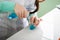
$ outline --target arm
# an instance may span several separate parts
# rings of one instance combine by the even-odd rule
[[[0,12],[10,12],[14,11],[15,3],[13,2],[3,1],[5,2],[0,2]]]

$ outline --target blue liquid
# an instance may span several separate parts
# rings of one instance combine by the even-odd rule
[[[16,14],[17,13],[11,13],[8,17],[8,19],[11,19],[18,18]]]
[[[30,30],[34,30],[36,27],[32,24],[30,24]]]

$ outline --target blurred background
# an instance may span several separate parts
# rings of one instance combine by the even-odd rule
[[[60,0],[46,0],[42,3],[40,3],[40,8],[38,12],[38,17],[40,17],[44,15],[56,7],[56,5],[60,4]]]

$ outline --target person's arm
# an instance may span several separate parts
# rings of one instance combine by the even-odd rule
[[[4,1],[5,2],[0,2],[0,11],[3,12],[10,12],[14,11],[15,3],[14,2]]]

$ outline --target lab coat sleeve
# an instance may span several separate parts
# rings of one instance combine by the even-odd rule
[[[0,2],[0,12],[10,12],[14,11],[15,3],[14,2],[4,1],[5,2]]]

